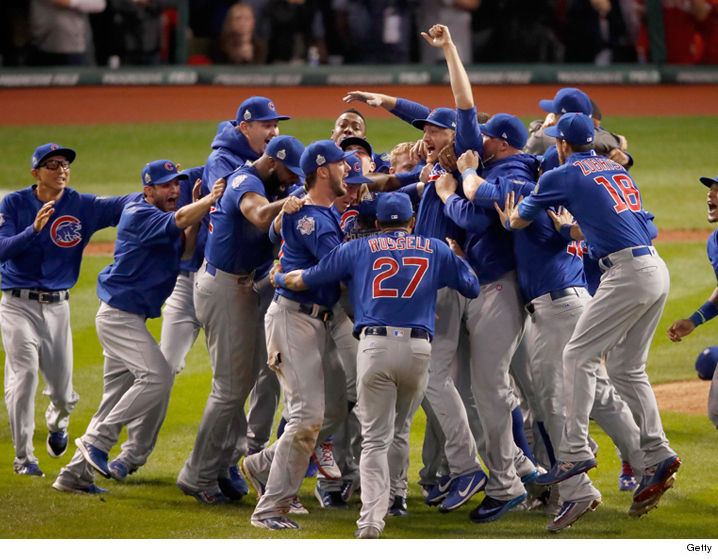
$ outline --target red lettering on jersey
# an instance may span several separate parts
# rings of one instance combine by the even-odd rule
[[[388,249],[391,250],[396,250],[397,246],[395,240],[389,237],[387,239]]]
[[[388,250],[388,245],[386,237],[381,237],[377,240],[379,241],[379,246],[381,250]]]
[[[402,259],[402,263],[405,265],[417,266],[417,269],[402,296],[402,298],[408,298],[412,297],[424,276],[429,264],[428,258],[422,257],[407,257]]]
[[[374,271],[385,269],[375,277],[372,286],[372,298],[380,298],[389,297],[394,298],[398,297],[398,289],[386,289],[381,286],[381,283],[385,280],[395,275],[399,269],[399,265],[393,258],[385,257],[381,257],[374,261],[373,268]]]
[[[406,246],[405,237],[401,236],[396,239],[396,246],[397,250],[405,250]]]
[[[584,160],[574,161],[573,165],[579,167],[581,170],[583,175],[586,176],[591,172],[584,164]]]
[[[586,252],[583,247],[579,241],[574,241],[567,245],[567,252],[572,255],[581,259],[583,259],[583,256]]]
[[[369,238],[368,241],[369,246],[372,253],[377,252],[379,249],[378,243],[376,238]]]
[[[413,249],[417,248],[415,244],[416,237],[410,236],[406,238],[406,249]]]

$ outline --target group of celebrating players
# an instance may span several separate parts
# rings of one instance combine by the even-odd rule
[[[37,184],[6,196],[0,205],[1,325],[6,354],[5,385],[18,474],[43,476],[32,446],[37,369],[42,371],[49,394],[47,451],[55,458],[67,451],[69,416],[79,397],[73,390],[68,291],[77,281],[82,252],[94,230],[118,225],[114,261],[98,275],[97,331],[105,356],[103,397],[72,458],[52,484],[56,490],[85,494],[102,493],[94,474],[121,481],[147,462],[168,409],[172,384],[201,328],[205,332],[213,381],[194,444],[176,480],[180,491],[209,506],[243,498],[251,485],[259,498],[250,523],[271,530],[298,529],[290,514],[308,513],[296,495],[308,470],[318,468],[315,495],[323,508],[345,508],[356,490],[362,495],[357,538],[379,538],[387,515],[406,516],[410,424],[420,404],[428,416],[419,481],[426,503],[445,513],[460,508],[481,490],[486,495],[470,515],[472,522],[493,522],[509,511],[542,506],[552,518],[546,529],[558,533],[600,504],[601,496],[585,472],[596,466],[596,446],[588,431],[590,417],[611,437],[624,464],[618,489],[634,491],[629,516],[640,516],[654,508],[675,479],[681,460],[668,444],[645,368],[649,346],[668,295],[669,271],[651,243],[657,232],[627,169],[632,163],[624,139],[601,128],[597,106],[580,90],[567,87],[540,104],[548,116],[528,129],[511,114],[478,115],[468,77],[446,27],[438,24],[422,37],[446,57],[456,108],[429,108],[410,100],[357,90],[344,98],[382,108],[423,131],[421,140],[399,144],[388,154],[373,153],[362,114],[352,107],[338,117],[329,139],[308,144],[279,133],[279,122],[286,119],[265,96],[245,99],[233,120],[220,123],[205,166],[182,170],[170,160],[152,161],[142,171],[142,192],[105,200],[67,187],[75,150],[50,143],[37,148],[31,162]],[[160,344],[147,331],[145,320],[163,316]],[[277,440],[268,446],[280,397],[284,404]],[[126,425],[127,439],[114,459],[108,457]]]

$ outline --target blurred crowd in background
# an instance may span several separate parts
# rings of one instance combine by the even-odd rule
[[[438,22],[448,26],[465,64],[500,63],[590,63],[601,65],[620,63],[718,64],[718,0],[242,0],[241,4],[231,0],[31,0],[0,2],[0,19],[4,25],[0,66],[97,65],[101,66],[148,65],[182,62],[175,57],[178,33],[186,40],[188,64],[393,64],[438,62],[436,49],[429,49],[418,34]],[[188,10],[188,25],[184,26],[178,7]],[[662,53],[656,61],[656,43]]]

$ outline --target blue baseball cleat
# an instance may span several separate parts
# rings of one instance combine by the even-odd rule
[[[83,442],[81,438],[75,439],[75,443],[85,459],[97,472],[108,479],[112,477],[109,469],[108,468],[108,454],[91,444]]]
[[[539,476],[535,479],[535,483],[539,485],[552,485],[560,482],[579,474],[584,473],[598,465],[595,457],[587,460],[573,462],[557,461],[553,466],[549,472]]]
[[[471,512],[469,516],[471,521],[479,523],[491,522],[497,520],[507,512],[522,502],[527,498],[527,493],[526,492],[513,499],[504,501],[496,499],[487,495],[479,506]]]
[[[235,466],[229,468],[229,477],[218,479],[218,484],[222,493],[232,500],[240,500],[245,495],[249,494],[249,488],[247,483],[240,473],[239,466]]]
[[[111,477],[117,481],[122,481],[126,478],[129,473],[129,469],[125,463],[119,460],[114,460],[108,464],[108,469],[111,475]]]
[[[46,447],[49,455],[54,458],[59,458],[66,452],[69,438],[66,430],[62,430],[58,431],[50,431],[46,441]]]
[[[439,506],[439,512],[449,512],[458,509],[471,499],[473,496],[484,488],[487,482],[487,477],[483,470],[479,469],[475,471],[455,478],[451,484],[449,492]]]
[[[663,494],[674,485],[678,470],[681,464],[680,458],[674,455],[654,465],[647,468],[644,472],[640,483],[634,495],[633,501],[628,514],[633,517],[639,517],[656,507]]]
[[[443,501],[450,491],[452,480],[451,476],[447,474],[442,476],[434,486],[432,486],[424,500],[425,504],[432,506],[437,505]]]

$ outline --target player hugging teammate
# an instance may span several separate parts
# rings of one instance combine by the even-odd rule
[[[175,378],[201,327],[205,332],[213,382],[193,446],[177,477],[177,488],[206,506],[241,500],[253,487],[258,499],[250,524],[270,531],[300,528],[289,515],[310,513],[297,497],[304,477],[319,467],[316,496],[322,509],[346,508],[357,488],[362,496],[356,537],[377,539],[385,528],[385,515],[407,516],[410,421],[421,404],[428,418],[419,481],[426,504],[448,514],[485,492],[468,519],[481,524],[540,506],[551,517],[546,530],[558,533],[601,504],[601,494],[586,474],[597,464],[596,446],[587,433],[590,417],[612,438],[624,463],[619,489],[634,491],[629,516],[647,514],[673,484],[682,461],[668,444],[645,368],[649,346],[669,292],[668,270],[652,243],[657,231],[627,168],[633,164],[625,139],[602,129],[597,106],[580,90],[566,87],[540,105],[549,115],[530,130],[514,115],[478,113],[470,82],[447,27],[437,24],[421,36],[446,58],[455,107],[431,107],[380,93],[352,91],[344,99],[383,108],[422,132],[420,140],[400,143],[389,155],[373,152],[363,115],[353,107],[339,115],[328,139],[307,144],[278,132],[283,117],[268,97],[250,97],[240,105],[235,119],[220,123],[206,163],[183,172],[169,159],[154,160],[142,170],[142,192],[105,200],[67,187],[75,151],[51,143],[36,148],[30,170],[37,184],[6,196],[0,205],[1,328],[6,351],[5,392],[15,453],[14,468],[19,475],[43,476],[31,445],[38,368],[49,393],[47,450],[52,457],[62,457],[68,445],[68,418],[79,396],[73,391],[68,291],[77,281],[82,250],[95,230],[119,224],[114,262],[99,275],[97,326],[105,357],[103,398],[74,455],[52,485],[59,491],[99,494],[94,472],[121,482],[146,462],[157,440]],[[716,293],[692,317],[674,322],[668,334],[675,342],[718,314]],[[710,348],[697,365],[703,376],[713,378],[710,413],[716,425],[715,354]],[[160,345],[147,332],[145,319],[156,317],[167,297]],[[718,221],[718,180],[706,177],[710,221]],[[269,443],[280,395],[283,400],[283,420],[276,441]],[[126,425],[129,438],[114,460],[108,455]],[[708,246],[714,268],[718,257],[714,235]]]

